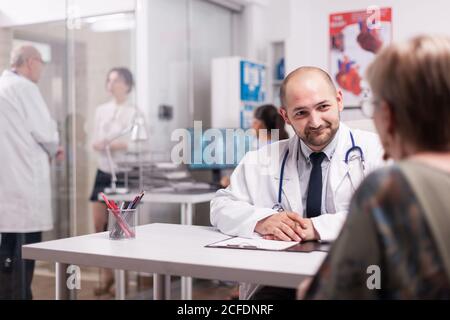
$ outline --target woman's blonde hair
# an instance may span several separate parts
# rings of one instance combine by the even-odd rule
[[[406,42],[390,45],[381,51],[367,70],[367,78],[370,84],[374,97],[385,102],[392,108],[398,133],[404,139],[423,151],[450,151],[450,38],[442,36],[417,36]]]

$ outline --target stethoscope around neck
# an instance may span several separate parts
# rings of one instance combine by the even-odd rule
[[[278,196],[277,201],[271,209],[275,210],[279,212],[285,211],[281,204],[282,196],[282,191],[284,175],[284,171],[286,163],[289,153],[289,148],[288,148],[283,158],[281,166],[279,181]],[[359,157],[362,167],[363,173],[365,169],[365,163],[364,154],[362,150],[359,146],[355,144],[354,138],[350,130],[350,137],[352,145],[347,151],[345,155],[345,159],[344,160],[347,165],[352,158],[350,158],[350,154],[354,151],[359,152]]]

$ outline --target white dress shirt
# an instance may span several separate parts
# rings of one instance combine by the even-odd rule
[[[306,202],[308,191],[308,186],[311,173],[312,169],[312,164],[309,158],[311,154],[315,152],[309,148],[300,138],[300,147],[297,154],[298,164],[297,162],[299,176],[301,195],[303,207],[303,212],[299,213],[306,217]],[[326,193],[329,188],[327,188],[328,178],[329,174],[328,173],[330,166],[330,164],[338,143],[339,133],[339,128],[332,140],[321,152],[325,153],[326,157],[324,159],[321,164],[322,174],[322,186],[321,209],[321,214],[326,213],[333,213],[326,210]]]
[[[93,143],[114,139],[112,142],[124,142],[128,144],[130,142],[131,132],[126,131],[131,128],[133,118],[135,114],[136,109],[126,101],[124,104],[119,105],[113,101],[108,102],[97,107],[95,115],[95,127],[93,137]],[[98,151],[98,168],[105,172],[110,173],[111,171],[106,151]],[[115,151],[111,151],[111,156],[114,164],[123,159],[126,150],[117,150]],[[126,133],[127,133],[120,137],[121,133]]]

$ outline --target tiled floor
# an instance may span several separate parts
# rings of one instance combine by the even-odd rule
[[[214,300],[229,299],[232,294],[236,292],[236,287],[228,283],[219,283],[214,281],[195,279],[193,286],[193,300]],[[52,272],[39,272],[39,269],[35,275],[32,286],[33,292],[33,298],[36,300],[51,300],[55,298],[55,279]],[[94,295],[94,289],[99,283],[96,279],[96,275],[91,273],[90,276],[81,279],[81,289],[77,291],[77,299],[86,300],[103,300],[114,299],[113,292],[98,297]],[[136,281],[130,284],[127,293],[127,299],[152,299],[152,284],[151,277],[142,277],[140,283],[140,287],[138,291]],[[173,299],[179,299],[180,293],[180,283],[179,278],[174,278],[172,282],[172,291],[171,295]]]

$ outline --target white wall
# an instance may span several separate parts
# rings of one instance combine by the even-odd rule
[[[315,65],[328,70],[328,55],[329,45],[328,32],[329,28],[328,19],[331,13],[359,10],[364,10],[371,5],[377,5],[381,7],[391,7],[393,12],[393,41],[403,40],[420,33],[445,33],[450,34],[450,19],[447,18],[450,11],[450,1],[446,0],[381,0],[377,1],[369,0],[342,0],[338,1],[320,0],[290,0],[291,19],[290,24],[290,34],[286,56],[287,62],[287,72],[301,65]]]
[[[333,13],[364,10],[371,5],[377,5],[381,7],[391,7],[393,18],[393,41],[404,40],[421,33],[445,33],[450,34],[450,20],[447,16],[450,11],[450,1],[442,0],[431,0],[427,1],[417,0],[381,0],[377,1],[369,0],[342,0],[338,1],[320,0],[289,0],[289,32],[286,32],[287,39],[286,46],[286,73],[302,65],[313,65],[328,70],[329,38],[329,15]],[[342,115],[342,120],[355,120],[364,118],[359,109],[347,109]]]
[[[266,35],[266,39],[269,41],[278,41],[285,40],[290,34],[290,0],[269,0],[265,8],[264,23],[264,31]]]
[[[266,47],[267,35],[265,32],[265,28],[264,17],[266,6],[258,3],[248,3],[241,14],[241,23],[240,23],[242,30],[242,40],[241,44],[244,55],[244,57],[255,61],[263,62],[266,58]]]
[[[62,20],[65,18],[66,10],[66,6],[65,1],[57,0],[41,0],[37,1],[21,0],[0,0],[0,27],[8,26],[12,26],[44,22]]]
[[[277,41],[284,40],[290,31],[289,17],[289,10],[290,0],[238,0],[244,6],[242,11],[233,15],[233,26],[234,30],[233,39],[234,43],[233,54],[239,56],[252,60],[260,62],[266,62],[268,57],[267,54],[268,45],[270,41]]]
[[[232,55],[232,36],[231,32],[232,28],[232,14],[229,10],[204,1],[193,1],[191,9],[191,37],[190,52],[192,63],[193,110],[193,120],[202,120],[204,128],[211,126],[211,67],[213,58]]]
[[[62,20],[66,19],[66,1],[60,0],[0,0],[0,27],[20,25]],[[81,17],[127,11],[133,11],[135,8],[135,0],[73,0],[68,3],[75,8],[72,13]]]
[[[3,28],[5,29],[0,29],[0,72],[9,67],[9,62],[10,52],[12,48],[12,30],[9,28]]]
[[[149,43],[148,56],[146,57],[148,80],[145,87],[141,87],[141,93],[149,96],[147,105],[139,106],[148,114],[152,139],[151,150],[169,156],[168,151],[173,144],[170,140],[170,134],[174,129],[192,127],[194,120],[203,120],[206,127],[210,122],[210,81],[211,59],[215,57],[231,55],[232,40],[231,33],[231,14],[228,10],[205,1],[168,0],[148,0],[147,37]],[[158,107],[162,104],[173,105],[174,117],[171,121],[161,121],[158,117]]]
[[[149,42],[149,50],[147,60],[148,83],[142,88],[141,94],[148,94],[148,105],[140,106],[149,116],[151,143],[151,150],[162,155],[166,155],[170,141],[170,132],[176,128],[188,126],[192,116],[189,109],[188,83],[189,79],[188,70],[188,44],[187,39],[188,9],[186,0],[148,0],[148,23],[147,38]],[[162,104],[172,105],[174,109],[174,118],[170,121],[159,121],[158,116],[158,107]]]

